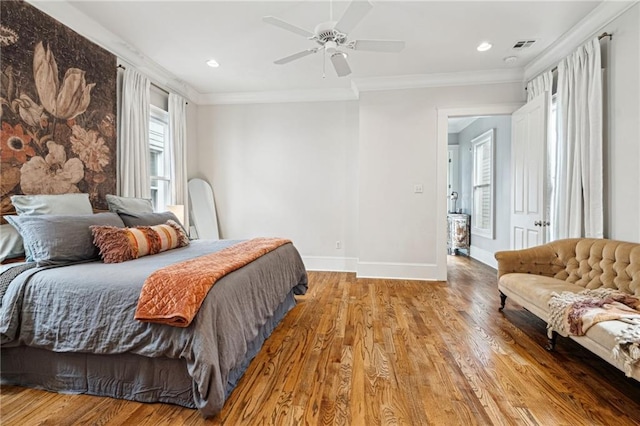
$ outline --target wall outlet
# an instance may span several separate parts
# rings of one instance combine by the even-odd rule
[[[414,193],[423,193],[424,187],[423,189],[423,184],[414,184]]]
[[[336,249],[341,249],[341,241],[336,241]]]

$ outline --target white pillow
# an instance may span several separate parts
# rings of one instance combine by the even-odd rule
[[[52,215],[77,215],[92,214],[93,210],[89,198],[89,194],[79,193],[63,194],[53,195],[49,194],[39,195],[17,195],[11,196],[11,201],[19,215],[41,215],[45,214]]]

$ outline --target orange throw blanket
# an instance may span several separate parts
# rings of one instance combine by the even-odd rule
[[[151,274],[146,280],[142,288],[135,315],[135,319],[142,321],[159,323],[179,327],[188,327],[192,321],[209,291],[220,278],[244,266],[265,254],[291,241],[286,239],[272,238],[257,238],[233,245],[220,251],[164,267]]]

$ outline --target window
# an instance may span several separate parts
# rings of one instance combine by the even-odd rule
[[[165,211],[167,205],[171,204],[170,199],[170,181],[169,136],[168,113],[157,107],[151,105],[151,110],[149,128],[150,152],[150,160],[151,194],[154,211]]]
[[[494,217],[494,189],[493,168],[494,148],[493,150],[494,129],[492,129],[471,140],[473,156],[473,205],[471,217],[472,221],[472,234],[493,239],[494,237],[493,229]]]

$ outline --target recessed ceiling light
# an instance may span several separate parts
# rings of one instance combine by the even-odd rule
[[[216,60],[212,59],[211,59],[206,62],[207,65],[213,68],[219,67],[219,64]]]
[[[488,50],[492,48],[492,44],[488,42],[482,42],[477,48],[478,51],[483,52]]]
[[[505,63],[509,64],[514,63],[517,61],[517,57],[515,56],[508,56],[503,59]]]

